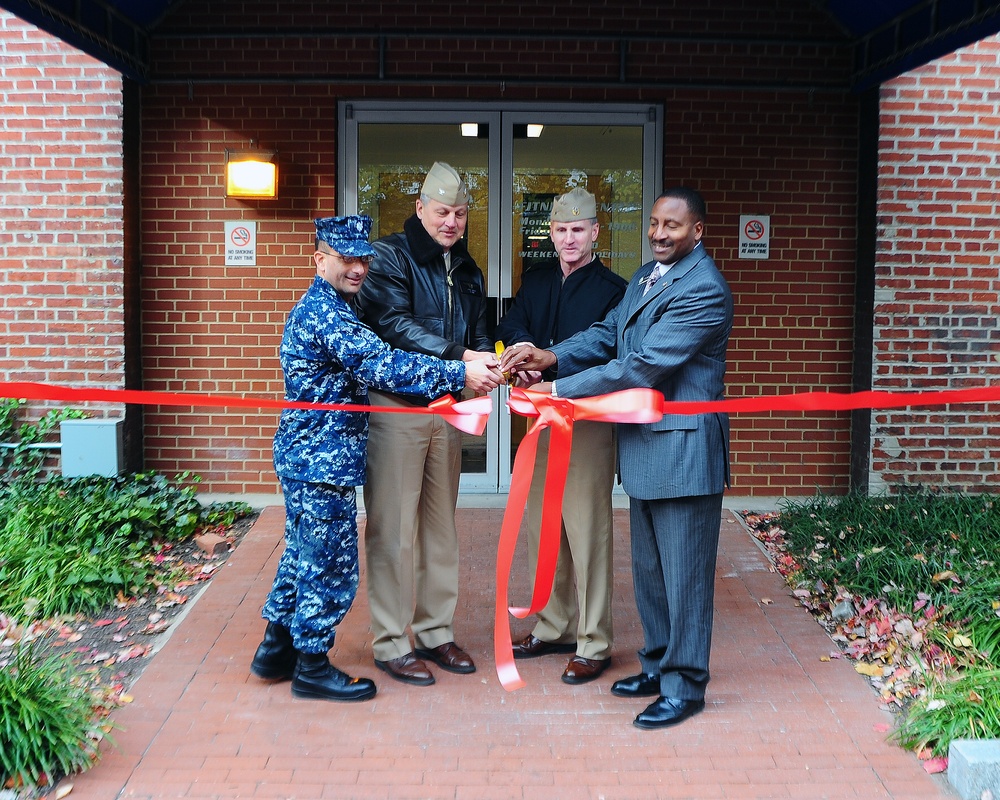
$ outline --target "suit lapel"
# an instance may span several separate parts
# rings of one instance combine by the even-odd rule
[[[690,253],[675,264],[671,268],[653,287],[649,292],[644,294],[642,288],[639,289],[639,294],[630,311],[628,320],[626,324],[631,323],[635,316],[649,303],[658,297],[670,287],[694,268],[706,255],[705,249],[699,245]],[[641,282],[643,286],[655,267],[655,262],[651,262],[650,266]]]

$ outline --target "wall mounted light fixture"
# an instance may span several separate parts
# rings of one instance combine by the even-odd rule
[[[271,151],[231,151],[226,149],[226,196],[231,197],[260,198],[274,198],[277,193],[277,165],[275,161],[275,153]]]

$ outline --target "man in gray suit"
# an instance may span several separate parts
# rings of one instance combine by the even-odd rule
[[[634,721],[637,728],[653,729],[676,725],[704,709],[713,619],[714,578],[724,490],[729,478],[729,423],[725,414],[677,415],[667,413],[658,423],[618,425],[618,446],[621,480],[630,500],[633,575],[637,605],[644,632],[644,648],[638,652],[642,672],[614,683],[611,693],[624,697],[658,696]],[[658,196],[651,212],[648,236],[655,261],[641,267],[632,279],[620,304],[602,321],[547,350],[522,345],[507,350],[500,361],[502,371],[557,369],[557,379],[534,387],[560,397],[579,398],[639,387],[657,388],[667,401],[713,401],[723,399],[726,350],[733,322],[733,304],[729,287],[701,242],[705,219],[705,200],[691,188],[675,187]]]

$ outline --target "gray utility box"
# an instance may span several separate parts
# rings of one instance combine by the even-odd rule
[[[61,452],[61,469],[63,477],[79,477],[96,475],[106,477],[116,477],[122,472],[124,462],[123,419],[72,419],[60,421]]]

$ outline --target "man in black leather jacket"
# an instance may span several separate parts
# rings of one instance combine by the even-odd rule
[[[455,517],[461,468],[461,434],[439,416],[375,413],[371,415],[368,445],[368,481],[364,490],[366,514],[365,549],[375,664],[395,679],[414,685],[431,685],[435,680],[424,658],[453,673],[475,672],[473,659],[455,643],[452,624],[458,596],[458,545]],[[450,359],[497,361],[486,327],[485,277],[461,240],[467,223],[469,196],[465,183],[451,166],[436,161],[425,179],[414,215],[405,221],[404,230],[373,242],[377,254],[359,297],[363,320],[394,348]],[[397,407],[413,406],[414,400],[371,390],[370,404]],[[411,646],[407,627],[412,631],[415,647]],[[498,384],[504,378],[495,370]]]

